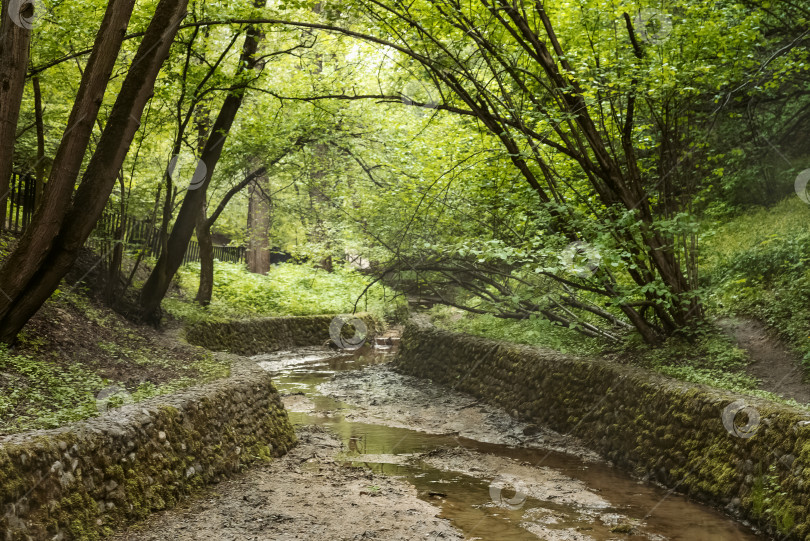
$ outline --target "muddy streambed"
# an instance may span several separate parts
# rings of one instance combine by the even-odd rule
[[[719,512],[691,502],[677,494],[634,479],[609,466],[576,440],[536,426],[521,424],[501,410],[423,380],[397,374],[387,364],[388,356],[373,350],[360,350],[353,355],[340,355],[325,349],[314,348],[256,356],[254,360],[273,374],[294,425],[325,428],[343,441],[336,461],[407,482],[415,488],[419,498],[441,509],[439,514],[468,539],[493,540],[616,540],[623,539],[712,541],[765,539]],[[445,534],[437,532],[433,539],[445,538]],[[373,485],[366,492],[376,492]]]

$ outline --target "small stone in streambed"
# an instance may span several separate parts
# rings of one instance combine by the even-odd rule
[[[541,432],[541,428],[536,425],[530,424],[523,429],[523,435],[528,436],[532,436],[537,434]]]
[[[610,529],[610,533],[617,533],[630,534],[634,533],[635,529],[631,524],[625,523],[621,523]]]

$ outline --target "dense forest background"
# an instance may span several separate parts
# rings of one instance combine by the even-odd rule
[[[0,212],[7,227],[21,202],[12,189],[24,176],[30,180],[29,222],[21,233],[5,235],[0,280],[0,340],[13,345],[31,318],[66,289],[64,280],[91,246],[98,261],[95,285],[106,303],[132,321],[161,325],[178,281],[197,304],[194,318],[232,312],[241,305],[265,314],[376,308],[393,319],[403,311],[402,299],[435,306],[436,317],[467,330],[565,348],[612,351],[665,344],[670,352],[697,347],[702,353],[733,350],[711,323],[724,315],[750,315],[767,323],[810,364],[810,235],[809,231],[810,127],[810,8],[800,2],[755,0],[696,2],[446,0],[234,3],[185,0],[82,2],[3,1],[0,52]],[[99,220],[112,214],[147,223],[157,232],[156,246],[122,228],[98,228]],[[214,246],[244,246],[244,264],[215,261]],[[188,264],[188,243],[194,242],[200,262]],[[738,362],[736,353],[727,353],[718,364]],[[345,299],[319,305],[317,296]]]

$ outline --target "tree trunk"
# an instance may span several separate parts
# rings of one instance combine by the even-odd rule
[[[73,189],[94,125],[134,4],[134,0],[114,0],[109,3],[80,85],[78,93],[53,165],[48,185],[42,201],[14,251],[8,257],[0,270],[0,288],[5,294],[0,297],[0,340],[5,337],[3,321],[14,305],[24,297],[29,282],[43,265],[70,205]]]
[[[205,203],[204,201],[197,217],[196,230],[197,240],[200,250],[200,277],[198,291],[195,300],[203,306],[209,305],[211,301],[214,281],[214,263],[213,244],[210,231],[210,224],[206,215]]]
[[[124,176],[123,169],[119,171],[118,179],[121,191],[119,214],[120,221],[114,232],[113,240],[112,255],[109,261],[109,265],[105,287],[105,299],[107,303],[111,305],[114,303],[121,285],[121,270],[123,259],[124,243],[126,231],[127,219],[126,212]]]
[[[70,206],[72,184],[69,174],[74,166],[78,169],[103,93],[103,86],[109,78],[116,54],[125,33],[127,20],[132,10],[132,0],[114,0],[108,4],[108,10],[85,73],[68,129],[56,157],[51,177],[46,187],[44,200],[20,243],[24,250],[16,249],[0,272],[8,298],[0,322],[0,341],[11,342],[22,327],[53,292],[75,261],[79,251],[92,231],[106,204],[135,133],[145,106],[152,94],[156,78],[168,54],[179,25],[186,13],[187,0],[161,0],[132,62],[96,148]],[[5,283],[20,284],[12,295]],[[13,271],[12,263],[24,269],[24,274]],[[66,217],[60,219],[50,213],[52,209]],[[76,148],[75,139],[84,139],[84,143]],[[78,157],[69,153],[70,148],[78,151]],[[39,248],[43,253],[31,252],[33,248]],[[87,104],[88,96],[96,97]]]
[[[245,88],[241,87],[232,91],[226,98],[215,121],[201,157],[202,162],[206,168],[205,178],[191,185],[186,194],[166,245],[166,249],[160,256],[153,270],[142,289],[139,304],[140,315],[143,320],[155,324],[159,323],[159,308],[174,276],[181,265],[186,250],[197,223],[197,216],[205,199],[208,186],[222,152],[227,136],[244,98]],[[258,29],[251,27],[247,32],[239,64],[238,77],[246,69],[252,69],[255,62],[255,55],[261,35]],[[263,6],[265,0],[258,0],[254,5]]]
[[[11,7],[23,7],[11,0],[4,0],[1,5],[0,22],[0,229],[5,227],[7,200],[13,167],[13,157],[19,113],[24,87],[29,54],[30,30],[15,23],[12,19]],[[35,4],[24,4],[27,9],[32,10]],[[30,12],[21,14],[29,17]]]
[[[247,266],[250,272],[264,275],[268,273],[270,268],[270,253],[269,232],[271,225],[271,215],[272,211],[271,202],[267,200],[260,187],[267,184],[267,176],[263,175],[254,180],[250,185],[249,194],[249,202],[247,222],[248,238],[248,247],[246,255]]]
[[[207,306],[211,303],[214,281],[214,261],[213,244],[210,231],[211,226],[207,217],[207,204],[203,199],[195,226],[200,258],[200,275],[198,289],[195,301],[202,306]],[[194,113],[194,121],[197,133],[197,153],[202,154],[208,139],[211,126],[210,113],[211,95],[207,95],[199,104]],[[206,27],[206,38],[208,30]]]
[[[37,141],[37,159],[35,168],[36,174],[35,197],[35,205],[38,206],[42,200],[44,189],[44,180],[46,168],[45,163],[45,142],[44,125],[41,90],[38,75],[33,75],[32,81],[35,103],[35,117]]]
[[[142,318],[152,323],[159,322],[158,308],[169,287],[171,280],[181,265],[187,247],[196,226],[198,212],[205,199],[208,184],[221,154],[225,139],[242,101],[241,95],[231,94],[226,98],[215,123],[201,160],[206,165],[206,175],[202,183],[187,191],[164,250],[160,255],[155,267],[146,282],[140,294],[140,309]]]

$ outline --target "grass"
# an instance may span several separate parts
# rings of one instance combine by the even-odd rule
[[[135,402],[227,376],[230,371],[230,364],[196,348],[168,343],[153,330],[134,326],[110,310],[94,302],[82,290],[70,290],[56,293],[25,328],[13,350],[0,344],[0,435],[35,429],[46,429],[95,416],[121,404]]]
[[[79,364],[64,368],[55,363],[23,355],[15,355],[9,352],[5,346],[0,346],[0,390],[0,432],[7,433],[36,428],[50,428],[69,422],[96,415],[95,394],[107,386],[107,382],[92,371]]]
[[[188,322],[267,316],[306,315],[352,313],[357,302],[357,311],[368,312],[379,317],[384,317],[393,313],[402,303],[401,299],[392,298],[392,292],[376,284],[365,291],[372,279],[351,268],[338,266],[332,273],[306,265],[286,263],[273,266],[267,275],[249,273],[243,265],[221,262],[215,264],[215,284],[211,304],[204,308],[190,301],[195,296],[199,278],[199,263],[183,267],[179,273],[178,280],[182,293],[164,300],[163,306],[171,315]]]
[[[760,384],[760,380],[744,372],[749,360],[745,351],[736,346],[732,338],[710,324],[705,324],[688,336],[673,336],[661,345],[654,348],[641,344],[635,339],[628,340],[621,351],[613,356],[632,360],[633,364],[646,367],[665,375],[687,382],[696,383],[740,393],[760,393],[757,389]],[[776,397],[768,392],[760,396]]]
[[[797,236],[807,232],[810,221],[810,207],[793,195],[770,208],[757,208],[748,210],[732,218],[705,224],[706,231],[703,235],[701,269],[710,273],[728,262],[738,255],[749,251],[764,243],[768,243],[776,239],[784,239]]]
[[[704,283],[710,290],[709,308],[714,315],[747,315],[763,321],[793,347],[810,369],[810,226],[810,206],[792,196],[769,209],[758,209],[736,217],[722,224],[712,224],[713,233],[706,236],[703,246],[702,268],[704,273]]]
[[[488,338],[552,349],[564,353],[584,355],[596,354],[601,351],[602,344],[595,340],[586,339],[576,331],[556,325],[545,319],[537,318],[526,320],[505,319],[487,315],[475,315],[453,308],[437,306],[429,311],[435,325],[443,329]]]
[[[35,429],[55,428],[64,424],[96,416],[111,408],[127,403],[135,403],[155,396],[173,393],[183,388],[226,376],[228,372],[228,366],[214,360],[209,354],[189,367],[200,371],[197,377],[183,376],[158,384],[146,380],[133,387],[122,382],[100,377],[92,365],[79,361],[66,367],[52,358],[13,354],[4,345],[0,347],[0,433],[12,433]]]

